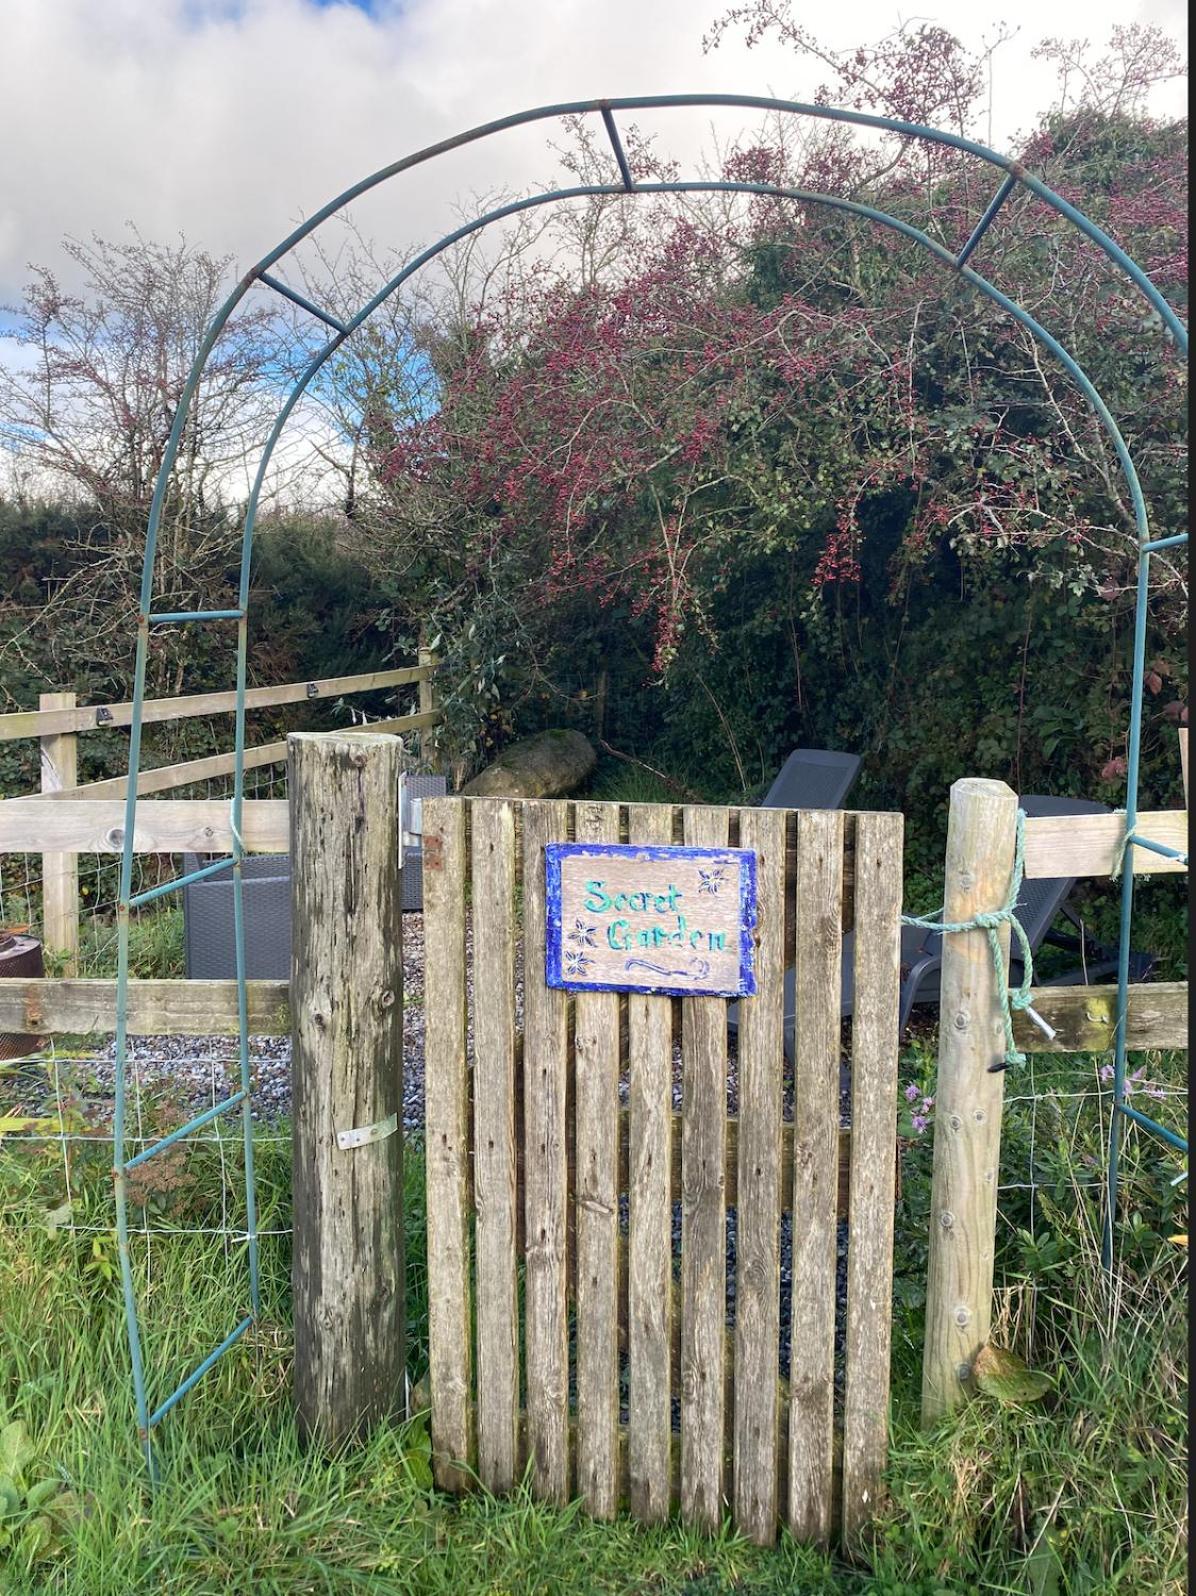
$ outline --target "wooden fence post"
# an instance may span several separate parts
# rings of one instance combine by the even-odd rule
[[[73,977],[78,974],[79,924],[78,858],[76,854],[46,853],[42,856],[43,904],[42,941],[46,952],[67,956],[61,970],[64,976]],[[41,792],[50,793],[76,788],[77,784],[77,734],[70,732],[41,737]],[[78,700],[72,691],[40,694],[39,709],[46,710],[74,708]]]
[[[330,1444],[365,1434],[376,1422],[402,1414],[405,1403],[405,1292],[402,1187],[402,963],[398,840],[401,742],[395,735],[292,733],[288,738],[293,943],[291,997],[293,1053],[293,1276],[296,1410],[301,1433]]]
[[[439,749],[438,728],[433,727],[420,730],[420,761],[430,769],[436,763]],[[420,715],[437,712],[439,705],[435,677],[426,677],[419,680],[419,711]],[[421,646],[418,650],[418,667],[435,667],[438,662],[437,655]]]
[[[929,1425],[971,1393],[973,1360],[988,1338],[990,1326],[1004,1072],[988,1072],[1004,1055],[1003,1023],[987,932],[977,931],[944,935],[937,1086],[935,1093],[933,1165],[922,1396],[922,1422]],[[945,870],[944,921],[958,922],[999,906],[1007,894],[1015,851],[1017,795],[1003,782],[965,777],[951,788]],[[1008,956],[1009,927],[1000,928],[1003,953]]]
[[[1180,728],[1179,735],[1181,770],[1184,793],[1185,809],[1188,805],[1188,728]]]

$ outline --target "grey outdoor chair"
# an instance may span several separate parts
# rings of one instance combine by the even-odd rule
[[[247,979],[289,980],[291,975],[291,883],[289,855],[247,855],[243,862],[243,903]],[[234,979],[236,974],[233,911],[233,885],[231,864],[228,869],[182,887],[186,979]],[[401,874],[402,912],[422,913],[422,849],[409,849]],[[413,799],[443,796],[448,788],[445,776],[408,775],[406,784]],[[194,854],[184,855],[184,874],[189,874],[207,861]]]
[[[1044,942],[1083,955],[1082,965],[1061,975],[1037,981],[1041,985],[1085,984],[1115,972],[1118,952],[1095,941],[1065,904],[1076,878],[1050,878],[1023,882],[1016,911],[1034,954]],[[898,1028],[903,1034],[914,1006],[939,1004],[943,936],[917,927],[901,927],[901,979]],[[1019,802],[1028,817],[1109,813],[1108,807],[1094,801],[1025,794]],[[841,1014],[848,1017],[854,1010],[854,934],[848,931],[843,938]],[[785,971],[784,1051],[792,1061],[795,1043],[795,970]],[[1131,979],[1143,980],[1156,961],[1149,955],[1131,953]],[[1024,970],[1015,939],[1010,962],[1010,986],[1019,984]],[[1077,928],[1079,935],[1052,931],[1052,924],[1062,914]],[[728,1007],[728,1024],[733,1031],[737,1029],[737,1005]]]
[[[799,748],[790,753],[761,802],[761,806],[791,809],[840,809],[862,763],[858,755],[830,750]]]

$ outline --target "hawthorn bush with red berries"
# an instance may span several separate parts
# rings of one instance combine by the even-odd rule
[[[1072,381],[1015,321],[909,241],[839,212],[773,197],[596,199],[567,225],[590,243],[580,272],[562,270],[541,251],[507,262],[503,291],[425,338],[439,402],[423,420],[395,422],[382,404],[369,419],[375,487],[371,526],[380,572],[402,570],[394,597],[438,636],[448,659],[455,735],[491,743],[546,723],[579,724],[714,797],[755,789],[797,742],[849,747],[866,755],[860,800],[942,809],[950,781],[966,771],[1008,778],[1022,789],[1083,792],[1118,802],[1124,770],[1135,559],[1128,497],[1110,444]],[[972,263],[1063,340],[1105,397],[1131,445],[1157,534],[1185,526],[1184,365],[1140,296],[1078,232],[1025,192],[1007,205]],[[1185,127],[1146,121],[1131,109],[1080,106],[1045,119],[1024,150],[1027,164],[1114,234],[1183,313],[1186,302]],[[991,173],[946,151],[901,145],[893,162],[835,126],[800,141],[761,141],[726,155],[722,176],[865,198],[958,248],[995,187]],[[1187,713],[1181,640],[1187,594],[1180,564],[1155,563],[1144,786],[1150,802],[1174,802],[1179,777],[1173,728]],[[600,172],[601,151],[581,136],[574,172]],[[638,175],[661,176],[647,144],[637,141]]]

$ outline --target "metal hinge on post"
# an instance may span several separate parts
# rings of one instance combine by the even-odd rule
[[[409,852],[420,850],[422,836],[422,799],[413,797],[409,788],[406,772],[400,774],[400,867],[401,869]]]

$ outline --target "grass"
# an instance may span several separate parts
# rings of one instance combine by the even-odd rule
[[[1168,1160],[1136,1137],[1128,1150],[1118,1278],[1107,1284],[1097,1261],[1100,1130],[1094,1102],[1070,1095],[1092,1083],[1097,1060],[1036,1060],[1034,1139],[1025,1103],[1009,1105],[1004,1179],[1023,1180],[1033,1153],[1038,1192],[1004,1194],[995,1336],[1054,1378],[1046,1400],[1016,1409],[982,1396],[928,1434],[916,1425],[931,1137],[905,1124],[894,1305],[894,1401],[890,1504],[867,1560],[853,1566],[783,1541],[771,1552],[750,1547],[729,1531],[709,1540],[672,1523],[648,1532],[623,1519],[599,1528],[574,1509],[554,1513],[519,1491],[511,1499],[451,1501],[430,1490],[424,1421],[383,1427],[364,1448],[329,1457],[301,1448],[290,1414],[289,1241],[280,1235],[262,1240],[264,1315],[251,1338],[223,1360],[160,1427],[160,1488],[149,1494],[135,1437],[103,1145],[72,1143],[69,1215],[61,1148],[0,1143],[0,1468],[21,1423],[26,1442],[13,1491],[0,1496],[0,1590],[7,1596],[130,1596],[169,1589],[176,1596],[228,1593],[452,1592],[454,1596],[576,1593],[885,1592],[892,1596],[931,1596],[937,1592],[1178,1593],[1184,1589],[1185,1254],[1166,1239],[1187,1220]],[[159,1236],[137,1252],[153,1390],[159,1399],[244,1312],[244,1256],[216,1235]],[[238,1224],[235,1159],[207,1143],[164,1156],[141,1193],[151,1225],[196,1229]],[[421,1160],[416,1146],[408,1158],[409,1311],[417,1366],[426,1328]],[[257,1152],[263,1229],[285,1229],[289,1214],[289,1145],[264,1138]],[[932,1057],[928,1038],[906,1049],[902,1081],[926,1085]],[[1146,1058],[1144,1080],[1181,1081],[1183,1057]],[[1166,1119],[1182,1098],[1151,1104]]]

